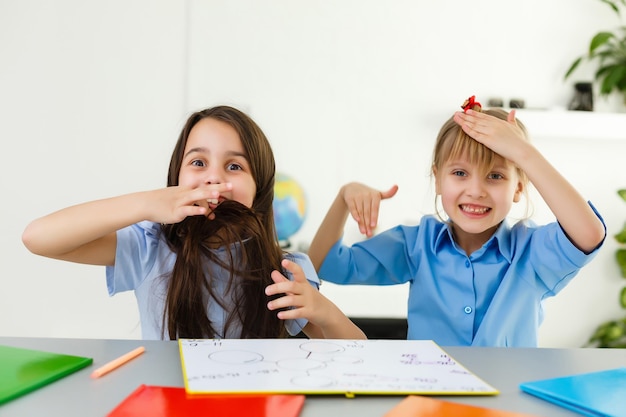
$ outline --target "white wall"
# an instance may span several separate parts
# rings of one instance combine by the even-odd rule
[[[177,2],[148,0],[92,2],[80,0],[61,0],[53,2],[30,0],[2,1],[0,7],[0,116],[2,203],[0,207],[3,226],[0,241],[3,268],[0,295],[0,335],[124,338],[139,335],[136,307],[132,293],[108,299],[102,268],[58,262],[33,256],[21,245],[21,233],[28,222],[36,217],[71,204],[136,190],[160,187],[165,183],[169,155],[185,116],[186,74],[185,6]]]
[[[521,98],[532,108],[565,107],[571,95],[573,81],[564,83],[561,76],[597,30],[620,24],[607,8],[595,0],[509,2],[498,0],[432,2],[355,0],[351,1],[234,0],[173,2],[141,0],[97,3],[66,0],[53,2],[4,0],[0,2],[0,132],[2,144],[3,231],[0,242],[5,267],[0,295],[0,335],[139,338],[137,314],[132,294],[107,298],[102,268],[68,264],[36,257],[25,250],[19,239],[24,226],[33,218],[76,202],[164,185],[170,151],[188,112],[220,103],[237,105],[257,120],[273,144],[279,170],[296,177],[307,191],[310,212],[303,228],[293,239],[297,246],[306,246],[342,182],[357,180],[383,188],[398,183],[401,192],[383,207],[381,230],[400,222],[416,222],[423,213],[432,211],[432,192],[427,168],[436,130],[467,96]],[[541,330],[541,346],[581,346],[598,322],[619,315],[616,296],[620,281],[613,259],[614,242],[609,238],[598,256],[560,296],[546,304],[547,318]],[[626,206],[615,197],[615,190],[626,185],[619,173],[626,144],[625,140],[549,139],[535,138],[537,145],[603,213],[611,235],[622,225]],[[327,283],[321,289],[350,315],[404,316],[406,287],[372,288],[340,287]],[[550,214],[536,198],[537,218],[549,222]],[[351,224],[346,230],[347,239],[359,239]],[[592,69],[584,67],[579,76],[588,76]]]

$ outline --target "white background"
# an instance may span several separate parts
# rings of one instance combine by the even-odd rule
[[[355,0],[185,1],[144,0],[99,2],[76,0],[0,0],[0,160],[2,197],[0,243],[3,271],[0,275],[0,336],[140,338],[137,313],[133,293],[107,297],[103,268],[65,263],[31,255],[21,244],[21,233],[30,220],[71,204],[165,185],[170,153],[184,121],[191,111],[218,104],[232,104],[251,114],[271,140],[279,170],[301,182],[309,200],[306,223],[291,241],[297,249],[306,247],[341,184],[355,179],[383,189],[398,183],[399,195],[384,204],[380,230],[401,223],[413,223],[435,208],[428,168],[435,132],[467,96],[475,94],[484,104],[490,97],[523,98],[527,107],[550,112],[527,112],[527,124],[537,146],[604,215],[610,236],[595,260],[557,297],[546,303],[546,320],[540,331],[540,346],[581,346],[599,322],[622,315],[616,297],[622,282],[612,255],[617,246],[611,237],[626,221],[626,206],[615,194],[626,182],[622,170],[626,146],[626,134],[616,134],[626,115],[612,115],[608,126],[597,118],[561,113],[572,96],[574,79],[563,82],[563,76],[573,59],[584,52],[593,33],[622,24],[608,8],[596,0],[509,1],[493,0],[432,2]],[[366,288],[325,284],[321,289],[349,315],[402,317],[406,310],[406,287]],[[538,222],[554,220],[538,196],[533,197]],[[351,222],[346,229],[347,241],[360,239]],[[588,79],[594,67],[583,67],[576,79]],[[613,110],[610,102],[597,102],[598,110]]]

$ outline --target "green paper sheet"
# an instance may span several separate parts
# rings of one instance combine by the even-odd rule
[[[0,345],[0,405],[13,399],[47,385],[89,365],[93,362],[92,358],[67,355],[41,351]]]

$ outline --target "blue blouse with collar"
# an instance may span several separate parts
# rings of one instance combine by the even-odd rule
[[[137,300],[143,339],[167,339],[167,332],[163,332],[163,315],[170,273],[173,269],[176,257],[162,235],[159,224],[147,221],[143,221],[117,231],[117,243],[115,265],[106,267],[106,278],[109,295],[132,290],[135,294]],[[229,332],[224,335],[224,324],[229,312],[224,310],[216,301],[207,304],[207,314],[214,327],[220,334],[217,338],[238,338],[240,326],[231,327]],[[229,272],[214,264],[209,264],[213,271],[211,284],[214,291],[227,305],[234,292],[226,290],[229,286]],[[319,278],[308,256],[300,252],[285,253],[285,257],[301,266],[310,284],[319,289]],[[305,319],[285,320],[285,326],[290,335],[297,335],[309,321]],[[226,248],[214,250],[227,261]],[[290,279],[294,279],[289,272],[285,270],[285,276]],[[265,293],[260,293],[258,297],[265,297]]]
[[[491,238],[478,250],[468,256],[455,243],[449,225],[433,216],[425,216],[417,226],[398,226],[349,247],[339,241],[331,248],[319,272],[320,279],[339,284],[389,285],[410,282],[408,305],[408,339],[430,339],[443,346],[484,346],[537,347],[537,330],[543,319],[542,300],[557,294],[571,281],[581,268],[593,259],[602,243],[591,254],[585,254],[573,245],[557,222],[538,226],[529,221],[518,222],[512,228],[504,221]],[[603,223],[603,219],[590,204]]]

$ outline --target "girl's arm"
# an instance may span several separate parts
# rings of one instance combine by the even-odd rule
[[[520,165],[553,213],[561,226],[573,244],[585,253],[590,253],[600,245],[606,234],[604,226],[596,214],[587,202],[569,182],[544,158],[542,154],[535,149]]]
[[[503,157],[513,162],[523,170],[555,216],[572,243],[585,253],[590,253],[602,242],[605,236],[604,226],[587,202],[577,191],[545,158],[527,139],[515,121],[515,110],[511,111],[507,121],[479,112],[468,109],[467,113],[457,112],[454,118],[461,126],[464,131],[477,141],[482,143]]]
[[[316,270],[320,268],[329,250],[342,236],[346,220],[347,220],[349,213],[358,224],[360,232],[368,237],[372,236],[377,223],[380,204],[381,200],[393,197],[399,188],[395,185],[386,191],[380,191],[359,183],[349,183],[342,187],[321,224],[311,243],[308,254]]]
[[[213,198],[215,193],[230,187],[230,183],[189,189],[178,187],[169,187],[162,189],[133,193],[105,199],[88,202],[63,209],[35,220],[28,225],[22,235],[23,244],[33,253],[51,258],[96,265],[113,265],[115,260],[116,244],[116,231],[139,221],[148,220],[160,223],[174,223],[193,215],[207,215],[208,209],[207,199]]]
[[[288,309],[277,312],[278,317],[283,320],[305,318],[309,321],[302,331],[310,338],[345,339],[366,339],[365,334],[334,304],[309,283],[300,265],[286,259],[282,261],[282,266],[293,275],[294,280],[290,281],[278,271],[272,272],[272,278],[275,283],[266,287],[266,295],[286,294],[268,303],[268,310]]]

